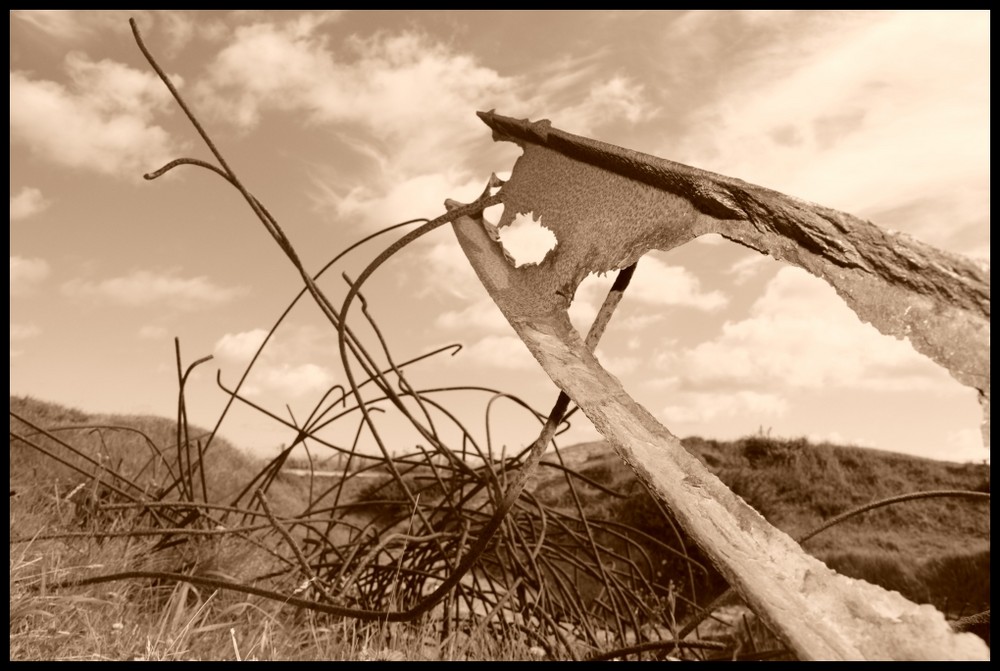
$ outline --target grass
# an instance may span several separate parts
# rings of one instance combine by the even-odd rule
[[[150,555],[147,546],[133,538],[85,538],[45,539],[46,534],[125,530],[150,525],[129,511],[99,511],[102,488],[79,473],[12,439],[10,453],[11,500],[9,538],[36,538],[10,546],[10,658],[20,660],[124,660],[255,659],[259,660],[536,659],[540,649],[519,637],[473,636],[460,631],[443,638],[433,620],[409,624],[369,624],[320,614],[237,593],[199,589],[185,583],[154,584],[149,581],[114,582],[90,587],[51,588],[54,584],[73,578],[131,570],[168,570],[216,576],[247,583],[273,569],[273,557],[231,537],[210,537]],[[77,447],[81,452],[128,475],[142,486],[153,486],[157,468],[177,467],[171,451],[165,449],[162,461],[154,451],[137,451],[145,442],[134,433],[108,429],[51,431],[53,427],[108,425],[127,426],[142,432],[159,446],[175,443],[176,424],[169,419],[141,416],[94,416],[28,397],[10,397],[10,410]],[[205,457],[207,498],[218,502],[229,501],[263,466],[224,441],[217,441]],[[276,514],[301,509],[308,497],[303,478],[278,478],[268,492],[268,501]],[[67,456],[54,439],[33,433],[12,417],[10,428],[43,447]],[[66,459],[75,466],[94,469],[83,457],[74,454]],[[289,594],[298,586],[287,585]]]
[[[474,659],[528,659],[534,655],[527,641],[486,637],[472,637],[460,632],[443,641],[432,620],[415,624],[366,624],[348,619],[334,618],[235,593],[203,590],[185,583],[153,584],[147,581],[117,582],[91,587],[50,588],[53,584],[70,578],[150,566],[139,545],[131,539],[38,540],[10,546],[10,659],[15,660],[241,660]],[[155,561],[197,564],[192,572],[248,581],[269,566],[265,555],[248,556],[246,548],[229,539],[221,542],[206,541]],[[75,509],[44,489],[22,493],[12,500],[10,537],[19,536],[28,525],[41,532],[75,526]],[[125,518],[113,521],[116,526],[127,527],[136,522]]]
[[[809,443],[804,439],[787,440],[757,435],[729,442],[686,437],[683,445],[734,491],[776,526],[796,538],[830,518],[864,503],[904,493],[926,490],[951,489],[989,491],[989,467],[984,464],[941,462],[871,449]],[[802,547],[840,572],[896,590],[921,603],[931,603],[955,618],[989,607],[989,504],[941,498],[915,501],[874,510],[837,525],[806,542]],[[590,514],[621,520],[670,543],[679,550],[674,530],[661,519],[651,498],[609,446],[599,442],[578,447],[582,473],[615,490],[629,494],[626,500],[613,500],[584,485],[579,489]],[[536,491],[549,500],[564,502],[569,496],[559,477],[541,481]],[[716,575],[703,578],[701,588],[713,593],[721,588]],[[680,571],[681,561],[665,556],[665,572]],[[688,552],[704,564],[705,560],[685,537]]]
[[[198,588],[186,583],[131,580],[84,587],[54,588],[59,581],[126,570],[171,570],[220,577],[251,584],[275,568],[274,554],[230,536],[199,536],[192,542],[152,554],[143,539],[82,537],[46,539],[46,533],[127,530],[151,524],[130,509],[106,510],[100,504],[107,492],[94,482],[12,439],[10,453],[10,539],[31,539],[10,544],[10,659],[15,660],[185,660],[189,659],[288,660],[422,659],[525,660],[544,658],[547,652],[525,634],[498,633],[487,627],[444,633],[430,616],[409,624],[370,624],[320,614],[239,593]],[[920,489],[989,489],[989,467],[917,459],[879,451],[753,436],[733,443],[687,438],[684,445],[741,496],[775,524],[794,536],[859,503]],[[804,546],[841,573],[881,584],[919,602],[931,602],[955,618],[989,608],[989,511],[980,504],[937,498],[875,510],[831,529]],[[568,509],[579,503],[589,515],[628,524],[658,540],[643,541],[658,564],[652,569],[676,620],[685,613],[684,598],[698,598],[725,588],[698,550],[659,514],[659,508],[608,446],[598,442],[564,450],[564,460],[585,477],[626,496],[617,499],[579,479],[574,498],[560,472],[543,468],[533,495]],[[161,458],[133,433],[109,429],[58,431],[90,457],[132,476],[141,487],[154,486],[156,469],[177,468],[170,449]],[[143,431],[155,444],[169,446],[176,438],[174,421],[152,417],[93,416],[30,398],[10,397],[11,410],[42,427],[117,424]],[[206,455],[206,494],[212,502],[232,497],[262,466],[222,440]],[[717,633],[746,651],[769,640],[746,610],[736,610]],[[278,478],[267,497],[276,514],[301,508],[307,497],[303,478]],[[358,488],[352,496],[396,500],[400,494],[376,481]],[[662,546],[681,547],[708,568],[689,574],[686,563]],[[599,583],[580,581],[575,588],[599,595]],[[602,546],[626,548],[619,538],[600,536]],[[30,439],[55,451],[55,440],[37,434]],[[11,418],[11,430],[24,434],[25,426]],[[292,594],[300,586],[288,581],[282,588]],[[85,464],[83,457],[73,456],[70,463]],[[697,594],[685,591],[691,581]]]
[[[253,601],[223,592],[204,593],[183,583],[158,587],[146,587],[123,583],[96,593],[87,589],[47,594],[42,583],[77,573],[82,566],[43,563],[41,558],[48,554],[41,546],[28,545],[11,558],[10,659],[22,660],[273,660],[440,659],[445,652],[450,658],[499,659],[523,659],[532,653],[518,641],[474,640],[456,636],[443,647],[432,625],[364,625],[352,620],[334,620],[306,611],[299,612],[276,603]]]

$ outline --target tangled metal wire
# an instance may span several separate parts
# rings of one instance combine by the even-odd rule
[[[314,275],[307,272],[287,236],[271,213],[248,191],[147,48],[134,21],[132,27],[137,44],[213,154],[216,163],[182,157],[145,176],[153,180],[184,164],[208,169],[235,187],[298,271],[305,287],[277,320],[235,387],[216,380],[229,399],[212,432],[195,440],[189,431],[183,389],[193,368],[209,359],[200,359],[184,369],[177,343],[178,406],[176,442],[169,455],[147,436],[152,460],[165,465],[162,481],[151,488],[96,462],[99,482],[117,496],[109,507],[139,506],[151,527],[78,533],[93,536],[160,536],[150,551],[157,552],[197,535],[235,535],[263,546],[273,534],[279,567],[255,581],[269,586],[236,584],[218,578],[153,571],[133,571],[79,580],[77,585],[139,577],[171,578],[262,595],[323,612],[366,620],[411,621],[433,611],[445,634],[459,627],[521,629],[552,653],[558,643],[574,655],[574,640],[603,645],[647,640],[650,623],[663,625],[666,586],[656,584],[653,546],[669,546],[612,521],[590,519],[576,490],[583,484],[618,495],[564,465],[559,468],[573,500],[574,513],[542,502],[525,487],[544,455],[573,414],[568,397],[561,393],[547,414],[540,413],[516,395],[483,386],[418,389],[407,380],[405,369],[418,361],[462,347],[454,344],[406,361],[396,361],[361,292],[367,278],[400,249],[441,225],[499,202],[488,190],[500,184],[494,177],[481,198],[431,221],[415,219],[386,229],[353,244]],[[277,328],[307,292],[336,331],[347,385],[329,388],[303,423],[288,420],[241,395],[241,387]],[[205,459],[232,404],[238,401],[295,430],[296,438],[224,506],[209,500]],[[487,412],[500,399],[517,405],[542,424],[537,438],[519,454],[495,456],[488,435],[484,446],[441,399],[451,392],[488,394]],[[309,445],[340,452],[346,461],[343,475],[324,487],[310,475],[308,502],[299,514],[279,519],[268,506],[268,493],[294,449]],[[347,254],[377,236],[422,222],[388,247],[353,282],[338,309],[316,281]],[[424,444],[403,455],[384,440],[377,416],[386,402],[422,436]],[[622,269],[587,338],[588,346],[595,347],[635,269]],[[88,461],[84,453],[50,431],[13,412],[30,431],[11,433],[12,437],[60,459],[34,436],[41,435]],[[354,443],[347,448],[324,439],[320,433],[334,422],[357,422]],[[355,302],[378,340],[377,350],[369,348],[349,325],[348,314]],[[383,476],[359,501],[345,493],[373,472]],[[288,595],[285,586],[305,580],[315,599]],[[452,423],[462,437],[460,446],[446,443],[442,423]],[[374,439],[380,453],[373,455],[357,449],[362,433]],[[88,475],[91,471],[63,458],[64,463]]]
[[[190,572],[134,570],[73,580],[74,586],[129,579],[173,580],[261,596],[313,611],[372,621],[407,622],[429,617],[439,624],[442,639],[458,631],[522,632],[554,657],[618,648],[599,657],[671,649],[692,655],[725,649],[723,643],[685,638],[711,610],[696,607],[698,588],[713,571],[701,563],[675,527],[675,539],[655,539],[619,521],[596,518],[586,510],[580,487],[595,488],[610,497],[623,497],[564,463],[555,440],[576,410],[561,392],[547,415],[513,394],[482,386],[415,388],[404,371],[421,360],[462,349],[457,343],[405,361],[396,361],[361,292],[366,281],[385,261],[428,232],[463,215],[474,215],[500,200],[489,191],[500,183],[494,176],[480,198],[433,220],[415,219],[386,228],[349,246],[314,275],[307,272],[277,220],[244,186],[146,46],[134,21],[130,21],[137,44],[215,157],[217,165],[191,158],[180,158],[145,176],[150,181],[184,164],[208,169],[236,188],[299,273],[305,286],[274,324],[235,387],[216,381],[229,400],[210,433],[193,439],[188,429],[183,387],[192,369],[210,358],[201,359],[183,369],[179,344],[176,350],[179,391],[176,443],[166,450],[136,428],[87,426],[44,428],[11,410],[27,430],[11,432],[11,437],[96,480],[111,495],[102,510],[138,509],[149,527],[42,535],[34,539],[76,537],[151,537],[150,554],[202,537],[228,536],[267,550],[275,560],[273,569],[251,581],[239,582]],[[242,386],[278,327],[307,292],[336,332],[347,385],[330,387],[303,422],[291,421],[241,395]],[[294,440],[227,502],[210,501],[206,457],[231,406],[237,401],[296,432]],[[342,454],[343,474],[331,480],[309,475],[307,502],[298,514],[278,516],[269,504],[267,496],[294,449],[312,446]],[[56,434],[69,430],[131,430],[151,449],[149,460],[132,476],[98,462]],[[339,310],[317,284],[320,277],[352,251],[375,238],[414,224],[422,224],[393,242],[352,282]],[[496,456],[490,443],[488,415],[493,403],[501,400],[516,404],[542,425],[537,438],[519,454]],[[440,398],[451,393],[488,395],[485,446]],[[386,402],[421,435],[425,443],[402,455],[387,444],[376,421]],[[526,486],[542,462],[563,477],[571,506],[545,503]],[[633,274],[635,265],[621,270],[587,336],[586,345],[593,351]],[[355,301],[378,340],[377,352],[365,346],[347,318]],[[337,422],[356,422],[353,444],[344,447],[327,440],[319,433]],[[666,554],[682,568],[668,577],[657,573]],[[378,455],[358,450],[362,435],[369,435],[378,447]],[[460,445],[445,440],[445,423],[458,430]],[[76,456],[64,459],[41,443],[54,444]],[[558,463],[540,461],[548,447],[553,446]],[[687,627],[677,624],[679,610],[689,614]],[[149,473],[163,471],[151,482]]]

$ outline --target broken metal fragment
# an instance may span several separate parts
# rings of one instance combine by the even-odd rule
[[[961,257],[940,251],[852,216],[737,180],[559,131],[548,123],[513,119],[490,113],[479,113],[498,139],[517,142],[525,150],[500,193],[505,208],[498,229],[530,211],[556,234],[557,244],[541,263],[514,268],[480,219],[459,218],[453,227],[464,252],[497,305],[554,383],[571,397],[643,481],[670,509],[740,595],[801,659],[989,659],[989,650],[977,636],[954,633],[940,612],[873,585],[836,574],[801,548],[733,493],[682,447],[679,440],[633,399],[585,347],[566,314],[576,288],[589,273],[623,269],[651,249],[668,250],[710,232],[801,267],[830,283],[858,316],[888,335],[908,338],[916,349],[948,369],[957,380],[978,390],[984,410],[983,436],[989,445],[989,270]]]

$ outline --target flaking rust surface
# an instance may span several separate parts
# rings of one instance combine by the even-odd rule
[[[637,474],[664,501],[742,597],[763,617],[801,659],[988,659],[988,647],[972,634],[953,634],[943,615],[930,606],[917,606],[894,592],[835,574],[766,521],[685,451],[678,440],[631,397],[587,350],[566,315],[575,290],[587,274],[624,268],[650,249],[668,250],[711,232],[804,268],[830,283],[859,316],[890,336],[909,337],[915,348],[947,368],[960,381],[979,390],[984,409],[984,440],[989,441],[989,271],[967,260],[937,250],[854,217],[732,179],[558,131],[545,122],[532,123],[481,112],[497,139],[516,141],[525,150],[500,193],[505,207],[499,227],[507,226],[517,214],[531,212],[557,236],[557,245],[541,264],[514,268],[480,219],[462,218],[453,224],[459,242],[490,295],[555,384],[568,393]]]

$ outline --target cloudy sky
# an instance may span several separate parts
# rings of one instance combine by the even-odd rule
[[[321,12],[13,12],[10,16],[10,390],[96,412],[175,414],[177,389],[173,339],[179,336],[185,363],[213,354],[188,382],[190,419],[210,427],[225,402],[215,373],[230,387],[302,282],[236,191],[206,170],[184,166],[151,183],[141,176],[182,155],[209,160],[210,154],[135,46],[127,23],[134,15],[150,47],[247,186],[281,223],[309,271],[316,272],[346,246],[394,222],[441,215],[443,199],[474,200],[492,172],[509,172],[520,151],[511,143],[494,143],[475,110],[550,121],[558,128],[736,177],[857,215],[953,252],[989,260],[989,14],[985,12]],[[673,433],[729,439],[762,430],[955,460],[983,460],[976,395],[902,342],[862,324],[821,280],[717,238],[645,257],[597,355]],[[420,388],[473,385],[503,389],[547,412],[557,391],[500,316],[445,226],[407,248],[372,277],[364,292],[397,363],[455,342],[465,346],[455,357],[443,354],[408,367],[410,382]],[[280,416],[306,417],[330,387],[344,381],[333,333],[314,305],[303,300],[279,329],[243,388],[248,397]],[[292,438],[289,430],[246,409],[232,413],[221,429],[233,442],[266,454]],[[490,405],[492,447],[519,448],[533,439],[538,424],[512,402]],[[484,442],[488,392],[450,392],[433,396]],[[320,282],[338,306],[346,290],[342,271],[354,277],[397,233],[366,243]],[[583,330],[611,278],[593,278],[579,290],[571,314]],[[390,412],[376,416],[394,447],[409,449],[420,440]],[[349,415],[322,434],[334,442],[350,441],[358,422]],[[374,352],[379,343],[358,310],[352,323]],[[597,436],[581,416],[563,444]]]

